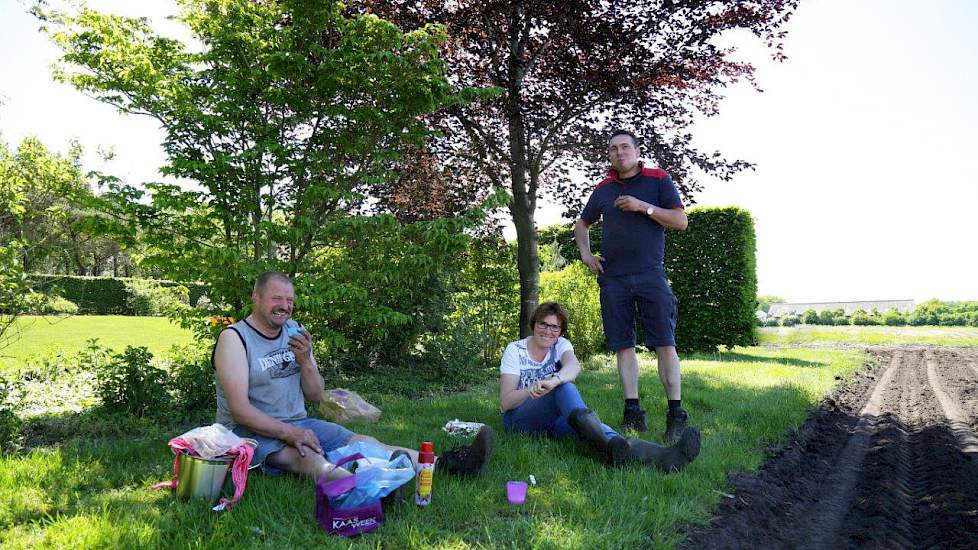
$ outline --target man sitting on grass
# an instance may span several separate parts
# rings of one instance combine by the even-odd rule
[[[368,441],[395,453],[406,453],[417,466],[418,451],[384,444],[369,436],[356,434],[339,425],[307,416],[305,401],[319,402],[324,392],[324,382],[312,353],[312,339],[309,332],[290,319],[293,310],[294,292],[291,280],[281,272],[266,272],[256,280],[252,296],[253,306],[251,314],[222,332],[213,351],[212,360],[216,373],[217,410],[216,421],[225,425],[240,437],[249,437],[258,441],[251,466],[260,465],[265,473],[276,475],[284,471],[305,475],[315,480],[334,468],[324,457],[324,453],[357,441]],[[493,445],[494,433],[487,425],[478,434],[470,446],[444,453],[437,462],[438,469],[460,475],[470,475],[483,472]],[[352,475],[339,467],[330,474],[330,479]]]

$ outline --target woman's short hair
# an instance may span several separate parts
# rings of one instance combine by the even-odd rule
[[[566,334],[568,325],[568,316],[565,309],[557,302],[550,301],[539,304],[532,314],[530,320],[531,325],[530,329],[533,330],[537,323],[541,321],[546,317],[550,315],[554,315],[558,318],[561,329],[561,335]]]

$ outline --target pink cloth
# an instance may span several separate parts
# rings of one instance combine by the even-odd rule
[[[175,455],[174,464],[173,468],[174,472],[172,480],[155,484],[152,488],[157,489],[166,488],[171,489],[175,489],[178,485],[179,459],[179,455],[182,451],[196,457],[197,453],[189,443],[180,437],[177,437],[170,440],[168,445]]]
[[[235,457],[231,467],[231,474],[235,490],[231,499],[221,498],[218,508],[223,509],[231,507],[241,499],[246,486],[249,466],[253,456],[254,450],[250,445],[244,443],[228,450],[227,454]],[[174,489],[178,486],[179,454],[186,453],[196,457],[197,453],[189,443],[179,436],[170,440],[168,445],[175,455],[174,464],[174,472],[172,480],[154,484],[153,489],[167,488]]]
[[[230,500],[222,498],[219,503],[229,508],[239,501],[242,496],[246,486],[249,468],[253,456],[254,450],[250,445],[244,443],[228,451],[228,455],[235,455],[235,459],[231,467],[231,474],[235,489],[233,496]]]

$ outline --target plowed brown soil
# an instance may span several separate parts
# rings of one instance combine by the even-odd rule
[[[777,449],[756,474],[736,474],[729,476],[735,488],[732,498],[726,498],[710,525],[689,530],[686,548],[793,548],[978,549],[978,361],[978,348],[901,347],[897,348],[868,348],[880,363],[837,388],[794,435]]]

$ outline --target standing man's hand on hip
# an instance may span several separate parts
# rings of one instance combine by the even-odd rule
[[[582,261],[594,275],[599,275],[603,273],[603,267],[602,263],[604,259],[598,256],[595,256],[591,254],[582,255],[581,259]]]

